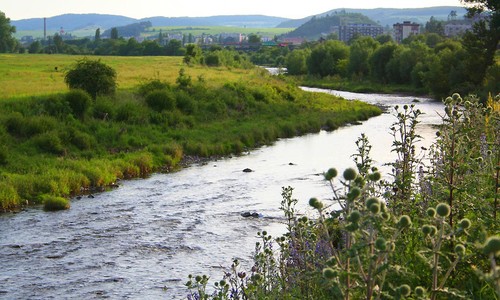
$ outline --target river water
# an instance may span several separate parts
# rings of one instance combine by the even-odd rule
[[[379,166],[395,157],[390,151],[392,138],[389,132],[390,124],[396,120],[390,112],[368,120],[359,125],[346,126],[333,132],[323,132],[278,141],[273,145],[260,148],[240,156],[192,166],[172,174],[156,174],[149,178],[122,182],[117,190],[72,200],[70,211],[46,212],[37,207],[15,214],[0,214],[0,299],[185,299],[188,292],[184,287],[188,274],[205,274],[218,281],[235,257],[249,268],[258,231],[265,230],[275,235],[283,233],[282,214],[279,210],[282,186],[294,186],[294,198],[299,199],[298,210],[305,214],[310,213],[307,204],[309,197],[328,198],[330,190],[320,174],[331,166],[341,170],[354,166],[351,157],[356,148],[354,142],[364,132],[372,145],[372,157]],[[424,136],[423,147],[432,142],[435,130],[431,126],[440,122],[437,112],[442,111],[442,104],[425,98],[417,98],[416,107],[423,111],[419,133]],[[389,107],[414,103],[415,97],[368,94],[359,94],[303,88],[310,91],[322,91]],[[262,218],[243,218],[241,212],[258,212]],[[244,168],[250,168],[255,172],[243,173]]]

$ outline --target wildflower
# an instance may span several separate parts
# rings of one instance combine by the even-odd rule
[[[450,215],[451,209],[449,205],[445,203],[439,203],[436,207],[436,211],[438,215],[442,217],[446,217]]]
[[[350,180],[354,180],[356,178],[357,172],[352,168],[347,168],[343,173],[343,175],[344,179],[350,181]]]

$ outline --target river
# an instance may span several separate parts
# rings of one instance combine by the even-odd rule
[[[258,231],[266,230],[276,235],[282,233],[283,229],[280,207],[282,186],[294,186],[294,198],[299,199],[298,210],[306,214],[310,211],[307,206],[309,197],[328,198],[331,192],[320,174],[331,166],[341,170],[354,165],[351,158],[356,148],[354,142],[364,132],[373,146],[372,157],[379,166],[395,157],[390,151],[392,140],[388,127],[397,119],[390,113],[386,113],[357,125],[347,126],[332,132],[323,132],[278,141],[272,145],[253,150],[241,156],[214,161],[203,165],[194,165],[175,173],[154,175],[146,179],[123,181],[118,189],[97,195],[93,198],[72,199],[70,211],[45,212],[39,207],[33,207],[19,213],[0,214],[0,299],[89,299],[100,298],[123,299],[184,299],[188,293],[184,286],[189,274],[207,274],[215,280],[221,279],[225,269],[230,266],[233,258],[238,258],[244,266],[249,266]],[[432,125],[440,122],[437,112],[442,111],[442,104],[425,98],[417,98],[416,107],[426,113],[420,119],[419,133],[424,137],[423,147],[432,142],[435,130]],[[414,103],[415,97],[351,93],[303,88],[307,90],[333,93],[348,99],[360,99],[367,102],[390,107]],[[241,212],[257,212],[263,216],[259,218],[243,218]],[[251,168],[255,172],[243,173],[244,168]]]

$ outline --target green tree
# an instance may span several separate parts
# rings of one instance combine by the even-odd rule
[[[119,38],[119,36],[118,31],[116,27],[114,27],[111,29],[110,38],[114,40],[115,40]]]
[[[181,56],[185,54],[185,52],[182,46],[182,42],[180,40],[174,39],[170,39],[172,40],[169,40],[166,46],[166,55],[175,56]]]
[[[99,60],[91,60],[84,58],[77,61],[73,67],[67,72],[64,79],[69,88],[74,89],[82,89],[91,95],[94,100],[96,99],[98,95],[105,94],[111,94],[115,92],[116,88],[116,71]]]
[[[261,40],[260,36],[259,36],[255,34],[250,34],[248,37],[248,43],[253,44],[260,44],[261,42]]]
[[[498,47],[500,36],[500,2],[497,0],[462,0],[463,3],[468,4],[468,15],[472,17],[485,11],[490,11],[490,16],[488,20],[482,20],[474,24],[473,31],[465,34],[463,40],[464,46],[468,53],[468,70],[471,76],[472,82],[477,85],[481,84],[486,74],[487,69],[494,63],[495,53]]]
[[[16,32],[16,30],[15,26],[11,26],[10,23],[10,19],[6,17],[4,13],[0,11],[0,53],[10,52],[14,51],[17,44],[17,42],[13,36],[11,35]]]
[[[32,54],[40,53],[42,50],[42,46],[40,42],[40,41],[37,40],[30,44],[29,49],[28,47],[28,52]]]
[[[388,78],[387,65],[392,58],[398,46],[392,42],[384,44],[375,50],[373,54],[369,59],[370,69],[370,74],[374,80],[383,83],[388,83]]]
[[[368,60],[376,49],[381,45],[371,37],[363,36],[351,41],[350,52],[348,68],[349,73],[353,78],[356,77],[361,79],[369,74],[369,64]]]
[[[296,75],[305,74],[307,73],[307,60],[309,56],[311,51],[307,48],[305,49],[298,49],[291,52],[287,55],[286,60],[286,64],[287,72],[292,75]]]
[[[445,22],[437,20],[434,16],[431,16],[430,20],[426,23],[425,27],[425,31],[428,33],[433,33],[437,34],[441,36],[444,36],[444,28],[443,23]]]
[[[59,34],[56,33],[53,38],[54,47],[55,51],[55,53],[62,53],[66,52],[64,50],[65,47],[64,42],[62,38]]]
[[[186,53],[183,60],[185,64],[193,64],[200,63],[202,59],[202,51],[200,47],[194,44],[188,44],[186,47]]]
[[[95,32],[95,36],[94,40],[95,42],[99,42],[101,38],[100,28],[97,28]]]
[[[349,56],[349,47],[340,41],[333,40],[329,40],[320,44],[313,49],[307,63],[308,67],[309,73],[322,76],[322,77],[326,76],[339,74],[340,75],[345,72],[346,63],[345,62]]]

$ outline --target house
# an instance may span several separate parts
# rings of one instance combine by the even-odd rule
[[[393,25],[394,33],[394,40],[399,43],[400,43],[411,35],[418,35],[420,31],[420,24],[409,22],[411,21],[405,21],[402,23],[397,23]]]
[[[369,36],[374,38],[379,35],[383,34],[383,27],[379,25],[365,24],[350,24],[346,25],[334,26],[332,29],[332,33],[338,33],[339,40],[347,43],[348,42],[355,37],[360,35],[363,36]]]

